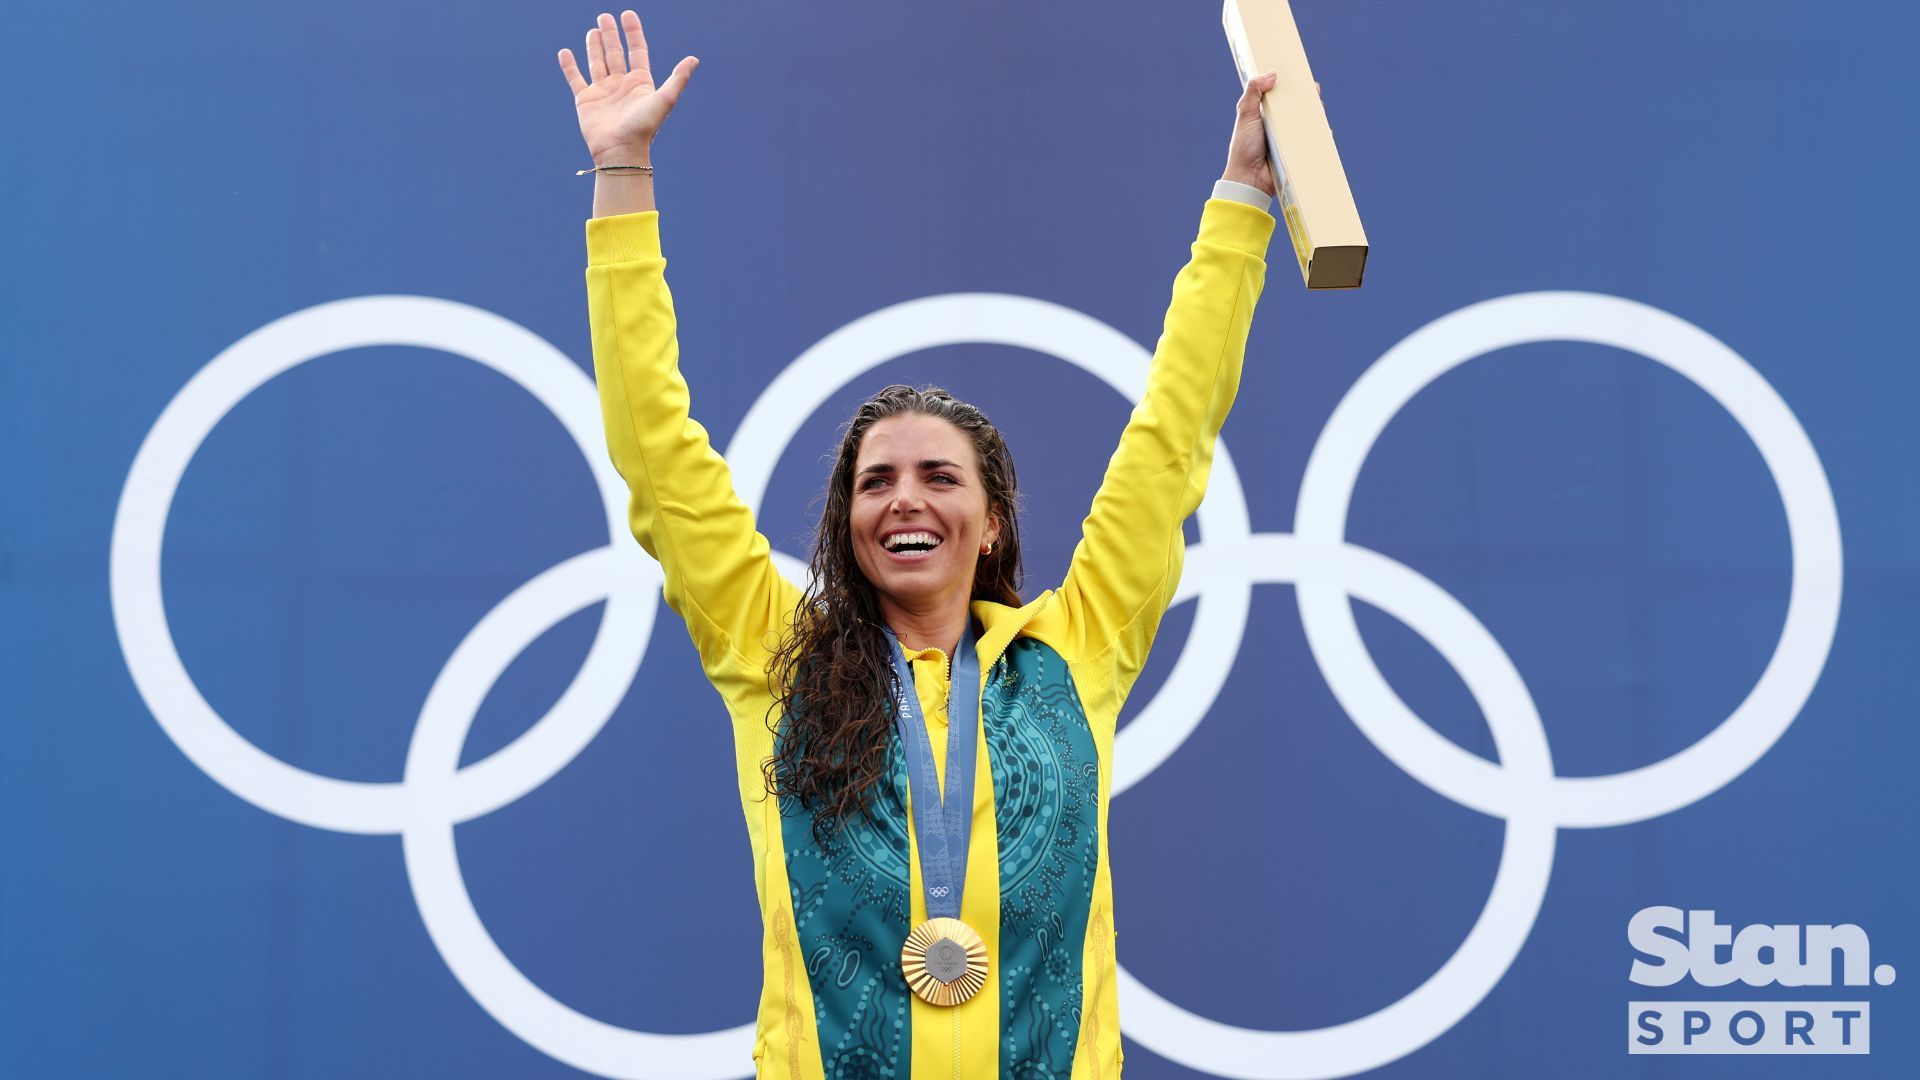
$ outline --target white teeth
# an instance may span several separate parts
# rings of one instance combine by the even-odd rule
[[[884,545],[889,551],[896,551],[905,545],[916,544],[925,545],[930,548],[937,546],[941,541],[930,532],[915,532],[899,533],[885,538]]]

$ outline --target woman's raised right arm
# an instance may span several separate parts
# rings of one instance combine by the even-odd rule
[[[589,260],[586,274],[594,366],[610,454],[630,490],[629,522],[635,538],[664,568],[666,601],[685,619],[710,676],[746,662],[745,678],[763,674],[768,649],[800,595],[775,569],[769,545],[733,488],[728,468],[690,412],[688,387],[679,370],[676,321],[660,243],[658,211],[652,207],[651,182],[628,174],[598,174],[594,217],[585,226]],[[608,14],[588,37],[587,48],[594,84],[581,82],[569,52],[561,52],[561,67],[569,74],[590,151],[598,163],[644,164],[650,142],[696,62],[688,57],[659,91],[652,89],[638,17],[624,12],[632,69],[628,69]]]

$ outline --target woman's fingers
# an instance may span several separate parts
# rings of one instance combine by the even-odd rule
[[[567,86],[571,88],[576,95],[587,88],[587,80],[580,76],[580,65],[573,62],[573,49],[560,49],[560,74],[567,76]]]
[[[635,11],[630,9],[622,13],[622,21],[626,39],[628,60],[631,70],[640,73],[651,81],[650,63],[647,45],[639,17]]]
[[[626,54],[621,42],[621,36],[612,14],[600,13],[597,24],[600,38],[605,54],[605,60],[609,74],[615,76],[624,75],[627,71],[627,63]]]
[[[592,80],[597,82],[607,75],[607,68],[600,40],[600,32],[597,27],[588,31],[586,37],[585,51]]]
[[[1237,110],[1242,117],[1259,115],[1261,96],[1274,85],[1278,75],[1271,73],[1264,73],[1248,80],[1244,88],[1242,97],[1237,104]]]

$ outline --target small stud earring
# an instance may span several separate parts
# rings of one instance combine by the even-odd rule
[[[981,553],[983,556],[991,554],[994,544],[990,542],[981,549]]]

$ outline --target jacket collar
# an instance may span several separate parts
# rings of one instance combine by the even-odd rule
[[[976,647],[976,651],[982,662],[983,671],[997,661],[1021,630],[1047,607],[1054,595],[1054,590],[1048,589],[1022,607],[1015,608],[989,600],[975,600],[970,605],[971,614],[979,620],[984,629]]]

